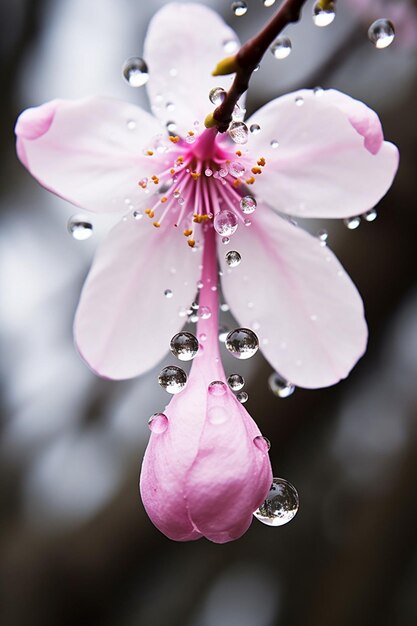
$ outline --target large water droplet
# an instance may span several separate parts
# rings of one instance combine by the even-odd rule
[[[215,215],[213,222],[214,228],[218,234],[224,237],[227,237],[233,234],[236,230],[238,226],[238,220],[234,212],[229,210],[222,210]]]
[[[244,122],[240,121],[232,121],[228,129],[228,133],[230,137],[235,143],[239,144],[243,144],[247,143],[248,139],[248,135],[249,133],[248,128]]]
[[[209,384],[208,390],[211,395],[216,397],[221,396],[222,396],[226,393],[227,389],[227,387],[225,383],[221,381],[214,381]]]
[[[245,15],[248,9],[246,2],[242,0],[237,0],[233,2],[232,3],[231,8],[234,14],[234,15],[239,17]]]
[[[239,252],[235,251],[229,251],[225,256],[225,258],[226,262],[229,267],[235,267],[239,265],[241,261],[241,256]]]
[[[142,58],[136,57],[131,57],[125,61],[122,69],[124,78],[129,85],[133,87],[138,87],[142,86],[146,84],[149,78],[149,73],[148,68],[146,62]]]
[[[358,228],[360,224],[361,220],[361,216],[353,216],[355,217],[348,218],[344,220],[344,223],[349,230],[353,230]]]
[[[266,499],[262,505],[254,512],[254,516],[263,523],[270,526],[281,526],[291,521],[298,511],[299,505],[299,499],[298,494],[294,486],[284,479],[280,478],[273,478],[273,483]]]
[[[257,336],[252,330],[245,328],[238,328],[229,333],[226,339],[226,347],[231,354],[237,358],[242,359],[247,359],[253,356],[258,351],[259,345],[259,341]]]
[[[214,87],[216,88],[211,89],[209,93],[209,98],[213,105],[219,106],[224,100],[226,96],[226,92],[223,88],[219,87]]]
[[[244,214],[250,214],[254,212],[257,206],[257,203],[255,198],[249,195],[242,198],[241,197],[240,203],[240,207]]]
[[[173,355],[182,361],[187,361],[191,360],[195,357],[197,353],[199,348],[199,344],[197,339],[192,333],[186,332],[180,332],[174,336],[171,340],[170,345],[170,349]]]
[[[243,387],[245,383],[244,379],[241,375],[237,374],[232,374],[228,377],[227,381],[229,386],[232,391],[240,391]]]
[[[270,440],[261,435],[256,437],[253,439],[255,446],[264,453],[266,453],[270,450],[271,446]]]
[[[68,231],[72,236],[75,239],[80,241],[85,240],[90,238],[93,233],[93,225],[82,216],[76,215],[71,217],[68,221],[67,226]]]
[[[316,2],[313,8],[313,21],[315,25],[319,27],[323,27],[327,26],[333,22],[335,18],[335,5],[333,2],[329,2],[325,8],[322,7],[320,2]]]
[[[393,41],[395,37],[395,29],[393,24],[390,20],[383,18],[384,19],[379,19],[372,23],[368,31],[368,37],[373,44],[374,44],[376,48],[381,49],[388,47]]]
[[[276,371],[269,376],[268,381],[268,385],[273,394],[278,397],[282,398],[286,398],[293,394],[295,390],[295,386],[291,383],[282,378]]]
[[[168,393],[175,394],[179,393],[185,387],[187,380],[187,376],[185,372],[180,368],[176,366],[167,366],[159,373],[158,381],[161,387],[165,389]]]
[[[168,420],[167,416],[161,413],[156,413],[150,417],[148,421],[148,425],[151,431],[156,434],[161,434],[167,430],[168,424]]]
[[[245,168],[244,165],[237,161],[235,161],[230,163],[229,167],[229,171],[231,175],[235,177],[239,177],[243,176],[245,172]]]
[[[292,44],[290,38],[283,36],[275,40],[275,42],[271,45],[270,50],[275,58],[281,60],[287,58],[291,52],[292,48]]]

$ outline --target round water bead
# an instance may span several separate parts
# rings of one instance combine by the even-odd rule
[[[213,222],[214,228],[218,234],[224,237],[227,237],[233,234],[236,230],[238,226],[238,220],[234,212],[229,210],[222,210],[217,213],[214,218]]]
[[[248,9],[246,2],[242,0],[237,0],[233,2],[232,3],[231,8],[234,14],[234,15],[239,17],[245,15]]]
[[[265,7],[269,7],[273,6],[276,0],[263,0],[263,4]]]
[[[373,222],[377,217],[378,216],[377,212],[378,211],[374,208],[366,212],[362,217],[365,221],[369,222]]]
[[[276,371],[269,376],[268,381],[268,385],[273,394],[278,397],[282,398],[286,398],[293,394],[295,390],[295,386],[291,383],[282,378]]]
[[[222,396],[226,393],[227,387],[225,383],[221,381],[214,381],[209,384],[208,390],[209,392],[212,396]]]
[[[251,134],[255,135],[260,133],[261,127],[258,125],[260,124],[252,124],[249,129],[251,133]]]
[[[187,380],[187,376],[185,372],[180,368],[176,366],[168,366],[163,368],[159,375],[158,380],[161,387],[165,389],[168,393],[175,394],[179,393],[185,387]]]
[[[237,161],[235,161],[230,163],[229,167],[229,171],[232,176],[239,177],[243,176],[245,173],[245,168],[242,164]]]
[[[247,126],[244,122],[240,121],[232,121],[228,129],[228,133],[230,137],[235,143],[239,144],[243,144],[247,143],[249,131]]]
[[[258,350],[259,346],[259,342],[258,338],[254,332],[247,328],[238,328],[229,333],[226,339],[225,345],[229,352],[235,357],[239,359],[247,359],[253,356]]]
[[[250,214],[254,212],[257,206],[257,203],[255,198],[249,195],[242,198],[241,197],[240,203],[240,207],[244,214]]]
[[[170,289],[166,289],[164,292],[164,296],[168,299],[172,298],[173,296],[173,291]]]
[[[79,241],[85,240],[90,238],[93,233],[93,225],[82,216],[76,215],[71,217],[68,221],[67,226],[68,231],[72,236],[75,239]]]
[[[261,435],[258,436],[253,439],[255,446],[264,453],[266,453],[270,450],[271,446],[269,439]]]
[[[277,38],[270,48],[271,52],[275,58],[281,60],[287,58],[291,52],[292,48],[292,44],[290,38],[283,36],[278,38]]]
[[[294,486],[284,479],[280,478],[273,478],[273,482],[270,490],[264,503],[254,512],[254,516],[263,523],[270,526],[281,526],[291,521],[298,511],[299,505],[299,499],[298,494]]]
[[[379,19],[373,22],[369,28],[368,33],[368,37],[370,41],[374,44],[376,48],[381,49],[388,47],[393,41],[395,37],[395,29],[393,24],[390,20],[382,18],[384,19]]]
[[[232,391],[240,391],[243,387],[245,383],[244,379],[241,375],[237,374],[232,374],[228,377],[227,381],[229,386]]]
[[[166,415],[162,413],[156,413],[150,417],[148,421],[148,425],[151,431],[156,434],[161,434],[167,430],[168,424],[168,419]]]
[[[199,318],[205,320],[210,319],[211,315],[211,311],[210,307],[203,305],[200,307],[198,312]]]
[[[213,104],[217,106],[221,104],[225,98],[226,96],[226,91],[221,87],[215,87],[210,90],[209,94],[209,98],[212,103]]]
[[[313,10],[313,21],[315,25],[319,27],[323,27],[327,26],[333,22],[335,18],[335,6],[334,2],[329,2],[325,8],[322,7],[320,1],[315,3]]]
[[[239,265],[241,261],[241,256],[239,252],[235,251],[229,251],[225,256],[225,258],[226,262],[229,267],[235,267]]]
[[[126,60],[122,68],[123,76],[126,81],[130,86],[135,87],[140,87],[146,84],[149,78],[149,73],[148,68],[146,62],[142,58],[136,57],[131,57]]]
[[[355,217],[348,218],[344,220],[344,223],[349,230],[353,230],[358,228],[360,224],[361,220],[361,216],[353,216]]]
[[[238,401],[242,404],[246,403],[249,397],[247,393],[244,391],[242,391],[238,393],[236,397],[237,397]]]
[[[199,348],[199,344],[197,339],[192,333],[186,332],[180,332],[175,335],[171,340],[170,345],[170,349],[173,355],[182,361],[187,361],[191,360],[195,357],[197,353]]]

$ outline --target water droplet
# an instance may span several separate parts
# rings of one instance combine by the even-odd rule
[[[82,241],[90,238],[93,233],[93,225],[86,219],[83,216],[77,215],[71,217],[68,221],[67,226],[68,231],[72,236],[75,240]]]
[[[248,135],[249,133],[248,128],[244,122],[240,121],[232,121],[229,126],[228,133],[230,137],[235,143],[239,144],[243,144],[247,143],[248,139]]]
[[[228,54],[232,54],[232,53],[237,51],[239,47],[237,40],[233,39],[228,39],[223,41],[223,50]]]
[[[219,176],[223,178],[228,176],[228,169],[225,167],[221,167],[218,171]]]
[[[162,413],[156,413],[150,417],[148,421],[148,425],[151,431],[156,434],[161,434],[167,430],[168,424],[168,419],[166,415]]]
[[[234,15],[239,17],[245,15],[248,9],[246,2],[242,0],[237,0],[232,3],[231,8],[234,14]]]
[[[170,349],[173,355],[182,361],[188,361],[193,359],[196,355],[198,351],[199,345],[197,338],[191,333],[187,332],[180,332],[174,336],[171,340],[170,345]]]
[[[164,292],[164,296],[168,299],[172,298],[173,296],[173,291],[170,289],[166,289]]]
[[[327,245],[328,236],[328,232],[326,229],[322,229],[318,231],[317,236],[320,242],[320,245],[324,247],[325,246]]]
[[[227,237],[233,234],[237,230],[238,224],[238,220],[234,212],[230,210],[222,210],[217,213],[214,218],[213,222],[214,228],[218,234],[222,236]]]
[[[239,265],[241,261],[241,256],[239,252],[235,251],[230,251],[226,253],[225,258],[226,262],[229,267],[235,267]]]
[[[257,203],[255,198],[249,195],[244,197],[240,200],[240,207],[245,214],[250,214],[254,212],[257,206]]]
[[[300,96],[299,96],[295,98],[295,104],[300,107],[304,105],[304,98]]]
[[[226,339],[226,347],[231,354],[237,358],[242,359],[247,359],[253,356],[258,351],[259,345],[258,337],[256,335],[252,330],[245,328],[238,328],[229,333]]]
[[[201,333],[199,336],[199,338],[200,342],[204,343],[207,339],[207,335],[205,333]]]
[[[210,307],[204,305],[200,307],[199,308],[199,318],[205,320],[210,319],[211,315],[211,311]]]
[[[149,73],[148,68],[146,62],[142,58],[136,57],[131,57],[126,60],[122,68],[123,76],[126,81],[130,86],[135,87],[140,87],[146,84],[149,78]]]
[[[205,175],[208,177],[212,176],[213,175],[213,171],[209,168],[208,167],[205,171]]]
[[[370,210],[363,214],[362,218],[366,221],[369,222],[374,222],[377,217],[377,210],[373,208],[373,209]]]
[[[255,135],[260,133],[261,127],[257,124],[252,124],[249,129],[251,133],[251,134]]]
[[[239,177],[243,176],[245,172],[245,167],[239,162],[235,161],[229,164],[229,171],[232,176]]]
[[[173,111],[175,110],[175,106],[174,103],[170,102],[167,102],[166,105],[166,110],[169,111]]]
[[[263,4],[265,7],[269,7],[273,6],[276,0],[263,0]]]
[[[222,237],[222,242],[225,246],[226,245],[230,243],[230,238],[228,237]]]
[[[209,98],[213,105],[218,106],[223,102],[226,96],[226,91],[221,87],[215,87],[210,90],[209,94]]]
[[[240,391],[243,387],[245,383],[244,379],[241,375],[237,374],[232,374],[228,377],[227,381],[229,386],[232,391]]]
[[[318,86],[313,89],[313,91],[314,95],[318,97],[322,96],[324,92],[324,89],[322,87]]]
[[[266,453],[270,450],[271,446],[269,439],[261,435],[256,437],[253,439],[255,446],[264,453]]]
[[[185,138],[186,143],[191,144],[192,144],[196,141],[196,137],[193,133],[193,135],[187,135]]]
[[[167,131],[170,133],[174,134],[176,131],[176,123],[173,121],[168,121],[166,124]]]
[[[272,141],[271,139],[270,146],[274,149],[278,148],[279,144],[279,142],[275,139],[273,139]]]
[[[284,479],[280,478],[273,478],[273,482],[271,488],[267,497],[263,504],[254,512],[254,516],[263,523],[270,526],[281,526],[291,521],[298,511],[299,505],[299,499],[298,494],[294,486]]]
[[[243,121],[244,117],[245,117],[246,109],[242,108],[237,102],[234,107],[233,113],[232,116],[234,121]]]
[[[313,21],[316,26],[320,27],[324,27],[330,25],[334,21],[335,17],[335,4],[330,1],[324,9],[319,1],[313,6]]]
[[[249,397],[247,393],[244,391],[242,391],[238,393],[236,397],[237,397],[238,401],[242,404],[246,403]]]
[[[187,376],[185,372],[180,368],[176,366],[168,366],[163,368],[158,377],[158,381],[161,387],[171,394],[176,394],[180,392],[185,387],[187,380]]]
[[[133,211],[132,215],[135,220],[139,220],[143,218],[143,214],[139,211],[135,210],[136,211]]]
[[[219,397],[217,396],[222,396],[226,393],[227,387],[225,383],[221,381],[214,381],[209,384],[208,390],[211,395],[214,396]]]
[[[295,390],[295,386],[283,378],[276,372],[274,372],[269,376],[268,381],[268,385],[273,394],[278,397],[282,398],[286,398],[293,394]]]
[[[368,37],[370,41],[374,44],[376,48],[381,49],[388,47],[393,41],[395,37],[395,29],[393,24],[390,20],[386,19],[379,19],[374,22],[370,25],[368,32]]]
[[[275,40],[275,42],[271,45],[270,50],[275,58],[281,60],[287,58],[291,52],[292,48],[292,44],[290,38],[283,36]]]
[[[127,123],[127,128],[130,130],[135,130],[136,128],[136,121],[134,120],[128,120]]]
[[[348,218],[344,220],[344,223],[349,230],[354,230],[358,228],[360,224],[361,220],[361,216],[353,216],[355,217]]]
[[[230,309],[229,305],[226,303],[222,303],[220,306],[220,310],[223,312],[228,312]]]

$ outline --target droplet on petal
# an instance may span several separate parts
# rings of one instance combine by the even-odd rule
[[[393,24],[390,20],[382,18],[384,19],[379,19],[372,23],[368,31],[368,36],[369,40],[373,43],[376,48],[381,49],[388,47],[393,41],[395,37],[395,29]]]
[[[274,478],[269,494],[263,504],[254,512],[254,516],[263,523],[270,526],[281,526],[291,521],[298,511],[299,505],[299,499],[298,494],[294,486],[284,479],[280,478]]]
[[[231,8],[234,14],[234,15],[239,17],[245,15],[248,9],[246,2],[242,0],[237,0],[232,3]]]
[[[187,361],[191,360],[195,357],[197,353],[199,348],[199,344],[197,339],[192,333],[186,332],[180,332],[174,336],[171,340],[170,345],[170,349],[173,355],[177,358],[182,361]]]
[[[257,204],[256,199],[252,196],[247,196],[243,197],[240,201],[240,207],[245,214],[250,214],[254,212],[257,206]]]
[[[360,224],[361,220],[361,216],[353,216],[355,217],[348,218],[344,220],[344,223],[349,230],[353,230],[358,228]]]
[[[228,133],[230,137],[235,143],[239,144],[243,144],[247,143],[248,139],[248,135],[249,133],[248,128],[244,122],[240,121],[232,121],[228,129]]]
[[[362,215],[362,217],[365,221],[370,222],[374,222],[378,215],[377,212],[378,211],[374,208],[373,208]]]
[[[226,262],[229,267],[235,267],[239,265],[241,261],[241,256],[239,252],[235,251],[229,251],[225,256],[225,258]]]
[[[229,210],[222,210],[215,215],[213,222],[214,228],[219,235],[226,237],[228,237],[233,234],[236,230],[238,226],[238,220],[234,212]]]
[[[276,39],[274,43],[271,45],[270,50],[275,58],[281,60],[287,58],[291,52],[292,46],[291,40],[287,37],[283,36]]]
[[[214,381],[209,384],[208,390],[209,392],[212,396],[222,396],[226,393],[227,387],[225,383],[221,381]]]
[[[328,232],[326,229],[322,229],[318,231],[317,236],[320,242],[320,243],[323,247],[327,245],[328,236]]]
[[[268,385],[273,394],[278,397],[282,398],[286,398],[293,394],[295,390],[295,386],[291,383],[282,378],[276,371],[269,376],[268,381]]]
[[[320,27],[324,27],[330,25],[334,21],[335,17],[335,4],[330,1],[324,9],[319,1],[313,6],[313,21],[316,26]]]
[[[269,7],[273,6],[276,0],[263,0],[263,4],[265,7]]]
[[[200,307],[199,308],[199,312],[198,314],[200,319],[206,320],[211,318],[211,311],[210,307],[204,305]]]
[[[135,210],[132,214],[133,218],[138,221],[139,219],[140,221],[143,217],[143,214],[139,211]]]
[[[236,397],[237,397],[238,401],[242,404],[246,403],[249,397],[247,393],[244,391],[242,391],[238,393]]]
[[[232,391],[240,391],[243,387],[245,383],[244,379],[241,375],[237,374],[232,374],[228,377],[227,381],[229,386]]]
[[[226,96],[226,92],[223,88],[219,87],[214,87],[216,88],[211,89],[209,93],[209,98],[213,105],[219,106],[224,100]]]
[[[176,366],[167,366],[159,373],[158,381],[161,387],[171,394],[176,394],[180,392],[185,387],[187,380],[187,376],[185,372],[180,368]]]
[[[156,434],[161,434],[167,430],[168,424],[168,419],[166,415],[162,413],[156,413],[150,417],[148,421],[148,425],[151,431]]]
[[[271,446],[270,440],[261,435],[254,438],[254,443],[256,447],[264,453],[266,453],[270,450]]]
[[[279,144],[279,142],[277,140],[273,139],[272,141],[271,139],[270,146],[274,149],[278,148]]]
[[[93,233],[93,225],[86,219],[80,215],[76,215],[71,217],[68,221],[67,226],[68,231],[72,236],[75,240],[82,241],[90,238]]]
[[[168,299],[172,298],[173,296],[173,291],[170,289],[166,289],[164,292],[164,296]]]
[[[252,124],[249,129],[251,133],[252,134],[254,135],[259,134],[259,133],[261,129],[259,125],[257,124]]]
[[[237,40],[233,39],[228,39],[224,41],[223,42],[223,49],[225,53],[230,54],[237,51],[239,47]]]
[[[149,78],[149,73],[148,68],[146,62],[142,58],[136,57],[131,57],[125,61],[122,71],[123,71],[123,76],[126,81],[130,86],[135,88],[140,87],[146,84]]]
[[[240,162],[236,161],[233,162],[229,164],[229,171],[231,175],[235,177],[239,177],[243,176],[245,172],[245,168]]]
[[[259,345],[259,341],[257,336],[252,330],[245,328],[238,328],[229,333],[226,339],[226,347],[231,354],[237,358],[245,360],[253,356],[258,351]]]
[[[295,102],[296,106],[300,107],[304,105],[304,98],[300,96],[299,96],[295,98]]]
[[[167,131],[172,134],[176,132],[176,123],[173,121],[168,121],[166,124]]]
[[[222,237],[222,242],[225,246],[226,245],[230,243],[230,238],[228,237]]]

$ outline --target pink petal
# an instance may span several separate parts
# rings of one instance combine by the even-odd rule
[[[153,173],[154,163],[142,152],[152,144],[154,136],[161,132],[159,124],[152,116],[133,105],[105,98],[90,98],[76,101],[56,100],[38,107],[23,111],[16,124],[17,148],[19,158],[35,178],[46,188],[76,205],[95,212],[126,212],[126,197],[134,208],[139,208],[144,202],[138,186],[138,180]],[[132,130],[130,122],[135,122],[136,126]]]
[[[225,48],[225,42],[236,42],[236,52],[239,46],[236,35],[215,12],[202,5],[190,3],[169,3],[156,14],[150,23],[145,43],[144,54],[149,67],[150,76],[147,86],[153,112],[165,125],[169,121],[176,121],[178,135],[183,136],[190,130],[197,119],[201,124],[214,107],[208,97],[212,87],[221,87],[228,89],[231,83],[231,77],[212,77],[211,73],[219,61],[232,53]],[[175,108],[166,107],[169,102]]]
[[[258,134],[251,136],[249,147],[254,158],[265,157],[267,163],[262,176],[258,176],[255,188],[256,194],[280,212],[305,217],[327,217],[340,218],[361,214],[371,208],[383,197],[390,187],[398,166],[398,150],[392,143],[382,142],[381,128],[376,114],[363,104],[335,91],[314,93],[308,89],[276,99],[266,105],[250,118],[247,124],[257,123],[262,128]],[[274,142],[278,142],[278,147],[273,148]]]
[[[242,260],[238,268],[227,268],[222,250],[220,258],[223,271],[222,284],[226,300],[239,323],[244,327],[254,328],[260,339],[260,346],[268,361],[287,380],[302,387],[312,388],[330,386],[346,376],[366,349],[367,331],[361,298],[352,282],[332,252],[315,238],[279,217],[268,207],[261,205],[251,217],[251,227],[240,227],[233,236],[233,248],[240,252]]]
[[[199,277],[199,252],[193,252],[187,245],[182,234],[171,226],[163,224],[156,230],[146,218],[138,222],[132,216],[115,226],[99,248],[83,289],[75,320],[75,337],[80,353],[92,369],[102,376],[117,379],[129,378],[141,374],[156,364],[168,350],[171,338],[183,325],[184,319],[179,317],[179,309],[190,305],[196,294],[196,283]],[[169,299],[163,294],[166,289],[172,290],[173,296]]]

